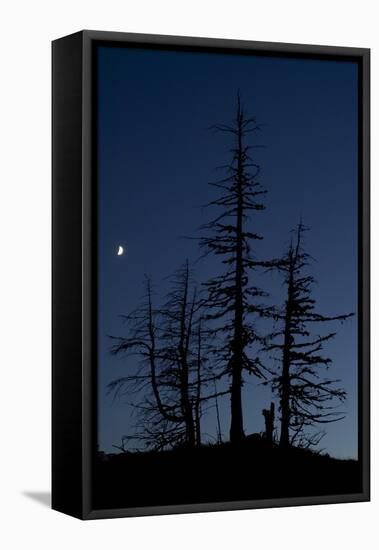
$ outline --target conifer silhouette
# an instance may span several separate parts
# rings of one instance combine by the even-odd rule
[[[215,218],[202,227],[205,234],[200,240],[200,245],[204,251],[204,255],[211,254],[220,258],[221,267],[220,274],[206,282],[208,311],[207,318],[218,324],[217,330],[221,341],[219,352],[224,365],[224,373],[230,377],[231,409],[230,442],[239,443],[244,437],[242,402],[243,373],[246,372],[262,378],[264,368],[259,358],[248,353],[251,345],[261,340],[252,322],[252,318],[268,314],[268,310],[259,300],[267,294],[251,283],[255,268],[269,265],[269,263],[257,260],[253,248],[255,242],[261,240],[262,236],[252,230],[250,219],[255,214],[264,210],[263,198],[266,193],[259,181],[260,167],[251,156],[252,149],[259,145],[250,145],[248,138],[261,129],[255,118],[247,115],[238,93],[235,119],[231,125],[215,125],[215,129],[232,137],[231,161],[225,167],[226,177],[220,181],[210,183],[221,195],[207,205],[217,211]]]
[[[317,425],[341,420],[343,416],[334,406],[339,402],[343,402],[347,393],[337,385],[339,380],[324,378],[323,373],[333,361],[322,353],[324,344],[335,337],[336,331],[321,335],[314,328],[325,323],[338,321],[342,322],[351,317],[354,313],[332,316],[326,316],[317,312],[315,300],[312,296],[312,288],[315,283],[314,277],[309,273],[310,257],[303,248],[305,226],[300,222],[283,258],[275,267],[283,273],[286,292],[286,301],[276,316],[280,324],[280,328],[269,336],[270,343],[265,349],[270,352],[274,351],[279,352],[279,369],[275,371],[272,381],[273,390],[278,394],[280,401],[281,420],[280,447],[287,447],[301,437],[303,442],[306,429]],[[315,444],[319,442],[319,437],[308,436],[308,444]]]

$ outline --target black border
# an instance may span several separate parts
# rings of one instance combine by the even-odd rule
[[[55,506],[55,508],[83,519],[88,519],[244,509],[366,501],[370,500],[370,301],[370,201],[369,197],[370,175],[370,49],[258,42],[231,40],[93,31],[83,31],[73,36],[82,36],[82,155],[81,172],[82,194],[82,270],[80,274],[82,285],[82,353],[81,375],[82,395],[81,437],[82,449],[80,460],[82,471],[82,513],[78,514]],[[276,56],[346,61],[353,61],[359,63],[359,98],[360,102],[359,125],[359,178],[358,223],[359,255],[358,259],[359,303],[359,399],[360,420],[359,439],[359,459],[362,465],[363,491],[357,494],[259,500],[232,502],[95,510],[91,508],[92,466],[97,437],[96,397],[97,393],[96,367],[97,359],[97,320],[96,316],[97,284],[96,146],[96,118],[94,110],[96,103],[96,87],[93,82],[96,77],[94,49],[99,43],[104,45],[166,49],[185,51],[213,52],[248,55]],[[53,43],[68,41],[71,37],[66,37]],[[59,273],[55,273],[55,278],[64,277]]]

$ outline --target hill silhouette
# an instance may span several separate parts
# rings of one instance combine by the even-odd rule
[[[184,447],[167,451],[133,452],[110,454],[99,453],[95,466],[94,504],[97,509],[162,505],[168,505],[309,496],[316,496],[358,493],[362,491],[361,470],[359,460],[339,459],[305,449],[291,447],[285,450],[274,444],[270,445],[257,434],[250,435],[238,446],[223,443],[215,445],[205,445],[190,450]]]

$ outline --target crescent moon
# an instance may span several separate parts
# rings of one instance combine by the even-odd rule
[[[119,256],[123,255],[124,251],[124,248],[120,245],[118,248],[117,255]]]

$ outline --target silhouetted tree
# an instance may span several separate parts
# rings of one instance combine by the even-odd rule
[[[258,357],[248,356],[248,348],[260,338],[250,319],[252,315],[264,315],[268,310],[259,303],[259,298],[265,295],[263,291],[250,284],[250,275],[256,267],[266,264],[254,258],[251,249],[254,242],[263,238],[251,230],[248,221],[251,214],[265,209],[261,199],[265,193],[258,180],[260,169],[258,164],[252,160],[250,153],[253,146],[247,143],[249,135],[260,129],[254,117],[249,117],[245,112],[238,94],[235,120],[231,126],[221,125],[215,126],[215,130],[232,135],[233,143],[230,163],[223,167],[226,171],[226,177],[220,181],[209,184],[220,192],[220,196],[207,205],[216,208],[216,217],[202,228],[207,235],[199,239],[205,255],[210,254],[217,256],[220,260],[224,269],[222,273],[206,282],[207,296],[206,304],[208,309],[207,318],[215,322],[221,343],[218,350],[221,360],[224,364],[224,374],[231,376],[231,415],[230,438],[232,443],[239,443],[244,437],[242,402],[243,371],[262,377],[263,367]]]
[[[137,358],[138,368],[126,376],[118,378],[109,384],[109,390],[115,394],[138,395],[137,403],[132,403],[139,413],[139,421],[136,434],[126,439],[137,439],[156,449],[160,449],[183,445],[191,447],[201,444],[201,426],[202,408],[204,403],[215,398],[215,393],[206,395],[206,389],[214,380],[214,374],[208,370],[206,352],[208,348],[205,323],[202,317],[202,302],[191,279],[188,261],[171,278],[171,289],[167,296],[165,304],[158,308],[154,307],[150,280],[146,279],[146,286],[144,302],[135,312],[125,318],[128,323],[129,333],[127,337],[113,338],[112,354],[126,353]]]
[[[111,350],[112,355],[126,354],[128,359],[136,358],[137,367],[133,360],[126,364],[130,374],[113,380],[107,387],[115,396],[126,395],[130,398],[135,395],[138,403],[132,403],[139,414],[136,435],[123,437],[123,447],[125,440],[132,439],[141,440],[149,446],[161,449],[171,445],[183,436],[182,430],[183,418],[178,415],[176,400],[172,393],[170,374],[160,367],[161,352],[159,344],[159,310],[153,307],[153,296],[150,278],[145,278],[145,292],[142,305],[130,314],[123,317],[128,329],[128,337],[111,337],[113,343]]]
[[[333,321],[343,321],[352,316],[353,313],[335,316],[324,316],[315,310],[316,303],[312,296],[312,288],[315,282],[314,276],[306,273],[311,258],[303,249],[304,226],[301,221],[298,225],[295,238],[290,243],[284,258],[275,266],[283,273],[286,292],[285,304],[276,316],[281,326],[278,331],[271,334],[269,339],[271,343],[266,347],[268,351],[279,351],[280,370],[275,373],[272,381],[273,389],[278,395],[280,400],[281,420],[280,446],[286,447],[298,441],[300,446],[304,447],[318,444],[320,434],[308,436],[304,433],[307,428],[320,424],[341,420],[343,416],[336,409],[336,404],[345,400],[346,392],[337,386],[338,380],[322,378],[322,368],[328,368],[333,361],[322,353],[324,344],[335,337],[335,331],[324,335],[315,334],[314,326]]]
[[[199,429],[200,418],[201,378],[199,374],[202,358],[199,354],[199,346],[201,352],[201,336],[195,326],[196,320],[201,304],[197,298],[196,286],[191,293],[190,282],[190,275],[188,261],[184,266],[176,273],[173,282],[173,288],[169,294],[167,302],[161,311],[162,324],[160,340],[162,366],[168,377],[171,385],[179,394],[176,400],[178,404],[176,412],[178,417],[182,417],[185,428],[185,440],[188,446],[194,446],[200,435],[196,436]]]

